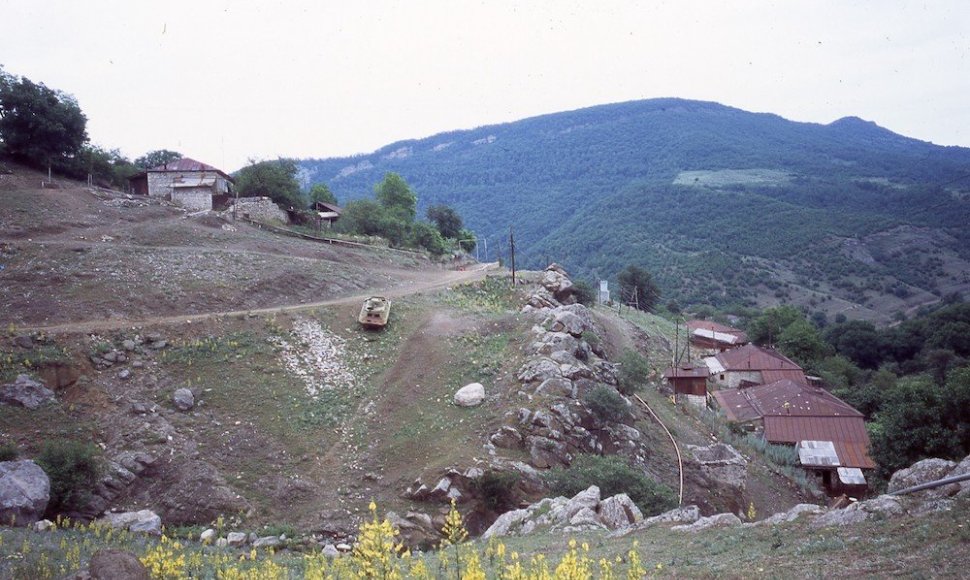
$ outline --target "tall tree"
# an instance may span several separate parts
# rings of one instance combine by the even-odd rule
[[[461,217],[455,210],[448,206],[443,204],[428,207],[426,214],[428,220],[434,223],[443,238],[459,239],[463,225],[463,221]]]
[[[646,270],[634,265],[629,265],[618,274],[618,279],[622,300],[627,301],[634,298],[639,310],[652,312],[660,296],[659,290],[654,282],[651,274]]]
[[[387,209],[392,216],[407,223],[413,222],[416,216],[417,198],[411,188],[399,174],[392,172],[387,172],[380,183],[375,186],[375,192],[378,202]]]
[[[134,160],[134,164],[141,169],[149,169],[157,167],[182,158],[182,154],[178,152],[165,149],[151,151],[140,157]]]
[[[44,84],[36,84],[24,77],[17,78],[3,73],[0,77],[0,138],[6,153],[34,164],[48,167],[79,152],[83,144],[87,141],[86,118],[74,97],[66,93],[47,88]]]
[[[323,183],[316,183],[311,188],[309,192],[309,196],[311,204],[317,202],[326,203],[334,205],[338,205],[337,199],[328,186]]]
[[[261,196],[269,197],[276,203],[286,208],[293,207],[306,207],[301,197],[301,189],[296,178],[297,168],[293,160],[280,158],[274,161],[263,161],[257,162],[250,159],[250,164],[235,173],[236,187],[240,196],[252,197]]]

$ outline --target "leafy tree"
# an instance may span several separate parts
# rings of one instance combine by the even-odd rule
[[[328,186],[324,183],[316,183],[311,188],[309,192],[309,196],[311,204],[319,202],[326,203],[334,205],[338,205],[337,199]]]
[[[35,84],[25,77],[16,78],[6,74],[0,82],[0,139],[7,154],[36,165],[49,167],[61,160],[76,155],[87,140],[86,119],[74,97],[68,94],[48,88],[42,84]]]
[[[401,176],[396,173],[388,172],[380,183],[375,186],[375,192],[378,202],[387,209],[391,216],[406,223],[412,223],[416,216],[417,198],[409,186]]]
[[[141,169],[151,169],[183,158],[182,154],[178,152],[165,149],[161,149],[148,152],[148,153],[134,160],[134,164]]]
[[[429,223],[425,222],[415,222],[411,228],[411,245],[417,247],[423,248],[429,251],[433,256],[441,256],[448,250],[444,240],[437,229]]]
[[[596,301],[596,293],[592,285],[588,282],[584,280],[577,280],[573,285],[574,295],[578,303],[588,306],[592,306]]]
[[[649,271],[634,265],[629,265],[618,274],[618,281],[622,299],[626,301],[635,296],[638,309],[647,312],[652,312],[661,295]]]
[[[836,352],[844,355],[852,360],[861,367],[871,369],[877,368],[882,361],[885,353],[885,341],[871,322],[854,320],[835,325],[828,328],[824,334],[825,340],[835,348]]]
[[[621,393],[628,396],[642,390],[647,383],[652,369],[651,368],[648,359],[636,351],[631,349],[626,349],[619,359],[619,384],[617,388]]]
[[[802,313],[794,307],[789,305],[784,305],[765,310],[762,314],[751,321],[748,326],[747,333],[750,340],[756,344],[767,345],[776,343],[784,329],[799,320],[804,320]]]
[[[282,159],[256,162],[251,160],[249,165],[239,170],[235,174],[236,187],[240,196],[252,197],[263,196],[268,197],[285,209],[291,207],[305,207],[301,197],[301,192],[299,184],[296,178],[297,166],[293,160]]]
[[[344,211],[340,220],[336,222],[335,229],[342,232],[373,236],[381,236],[384,219],[384,208],[374,200],[366,199],[349,201],[344,207]]]
[[[447,238],[458,239],[462,231],[463,225],[462,219],[456,211],[447,205],[439,204],[428,208],[426,214],[428,220],[435,224],[442,237]]]
[[[600,420],[604,422],[618,422],[622,421],[628,417],[630,413],[628,406],[617,390],[607,386],[599,385],[586,393],[583,400],[592,413]]]
[[[63,160],[57,164],[58,169],[67,175],[79,179],[85,179],[89,174],[97,184],[112,187],[124,187],[127,183],[128,178],[138,173],[138,168],[134,165],[116,149],[108,150],[96,145],[85,144],[75,156]]]
[[[803,318],[799,318],[784,328],[778,336],[777,344],[784,353],[796,360],[809,365],[827,355],[832,348],[822,340],[816,327]]]
[[[462,228],[458,235],[458,239],[460,242],[460,249],[470,253],[474,251],[477,245],[477,240],[475,234],[468,229]]]

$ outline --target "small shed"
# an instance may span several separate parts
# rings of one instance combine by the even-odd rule
[[[315,213],[315,217],[317,229],[321,229],[325,223],[327,228],[332,227],[333,223],[339,219],[343,210],[339,206],[332,204],[318,201],[314,203],[313,209]]]
[[[708,368],[703,365],[698,366],[688,365],[675,365],[666,369],[663,376],[674,392],[677,399],[685,399],[698,406],[707,406],[707,381],[710,373]]]

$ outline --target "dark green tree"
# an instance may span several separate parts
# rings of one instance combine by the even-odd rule
[[[411,227],[411,242],[409,245],[426,249],[434,256],[441,256],[448,250],[444,240],[438,230],[431,224],[427,222],[416,222]]]
[[[38,166],[49,167],[77,154],[87,140],[86,119],[74,97],[68,94],[48,88],[42,84],[36,84],[24,77],[16,78],[6,74],[0,82],[0,139],[4,150],[7,154]]]
[[[887,352],[883,338],[872,323],[865,321],[854,320],[831,326],[824,332],[824,339],[839,353],[851,359],[862,368],[873,369],[878,367]]]
[[[804,365],[810,365],[831,353],[832,349],[827,343],[822,340],[816,327],[802,317],[784,328],[778,337],[777,344],[779,348],[783,353]]]
[[[388,172],[380,183],[375,186],[375,193],[378,202],[387,209],[389,214],[393,217],[409,224],[414,221],[416,215],[417,197],[402,177],[396,173]]]
[[[463,226],[463,221],[459,214],[452,208],[443,204],[428,207],[426,214],[428,220],[435,224],[442,237],[454,239],[458,239],[461,233]]]
[[[183,158],[182,154],[178,152],[165,149],[151,151],[140,157],[135,159],[134,165],[142,169],[151,169],[168,163]]]
[[[326,203],[334,205],[338,205],[337,199],[328,186],[324,183],[316,183],[309,189],[309,198],[311,204],[319,202]]]
[[[638,309],[647,312],[652,312],[660,296],[660,291],[654,282],[651,274],[646,270],[634,265],[629,265],[618,274],[618,280],[622,301],[631,303],[635,299]]]
[[[798,320],[804,320],[803,314],[795,307],[787,305],[766,309],[762,314],[753,319],[748,325],[747,332],[749,339],[756,344],[769,345],[777,343],[783,330]]]
[[[285,209],[292,207],[306,207],[302,200],[300,187],[296,178],[297,166],[293,160],[280,158],[281,159],[256,162],[251,160],[249,165],[241,169],[234,174],[237,189],[240,196],[251,197],[263,196],[268,197]]]

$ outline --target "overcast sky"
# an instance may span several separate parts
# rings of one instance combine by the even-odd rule
[[[91,141],[133,157],[165,147],[232,172],[252,158],[341,156],[369,152],[393,141],[613,102],[660,97],[709,100],[752,111],[775,113],[793,120],[825,123],[853,114],[905,135],[939,144],[970,146],[970,2],[963,0],[929,2],[777,1],[510,2],[445,0],[332,2],[0,0],[0,63],[6,71],[75,95],[87,117]]]

